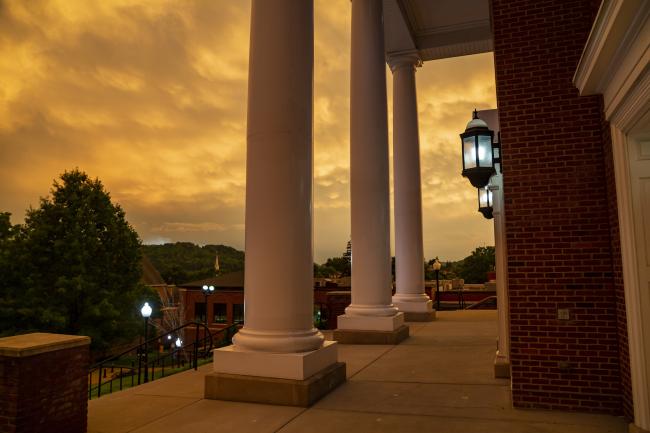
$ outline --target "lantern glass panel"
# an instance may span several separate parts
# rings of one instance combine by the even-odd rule
[[[478,147],[479,167],[490,167],[493,165],[492,158],[492,141],[490,135],[478,135]]]
[[[479,208],[483,208],[488,206],[488,195],[489,191],[488,190],[484,188],[480,188],[479,191]]]
[[[492,205],[493,192],[486,187],[487,188],[480,188],[478,189],[479,199],[479,208],[484,208],[491,207]]]
[[[464,165],[464,169],[469,169],[477,167],[476,159],[476,155],[475,136],[470,136],[463,138],[463,151]]]

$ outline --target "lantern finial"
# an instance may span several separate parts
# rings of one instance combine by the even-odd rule
[[[479,118],[478,115],[477,109],[475,108],[473,112],[473,119],[477,119]]]

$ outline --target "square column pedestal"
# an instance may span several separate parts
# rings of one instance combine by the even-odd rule
[[[510,379],[510,363],[507,357],[500,355],[497,350],[494,363],[494,377],[499,378]]]
[[[214,350],[214,372],[206,375],[204,395],[206,399],[224,400],[307,407],[314,403],[346,380],[346,372],[345,363],[337,362],[337,342],[327,340],[320,349],[301,353],[278,353],[242,350],[233,345]]]
[[[338,329],[334,330],[333,339],[342,344],[397,344],[409,337],[409,327],[404,324],[404,313],[400,312],[393,316],[378,316],[344,315],[338,316]]]
[[[428,322],[436,320],[436,310],[433,309],[433,302],[430,300],[425,302],[405,302],[393,301],[393,305],[399,309],[404,315],[404,320],[408,322]]]

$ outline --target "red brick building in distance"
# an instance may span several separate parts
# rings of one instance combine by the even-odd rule
[[[238,271],[210,278],[185,283],[178,286],[179,296],[181,301],[182,323],[197,321],[205,324],[207,313],[207,323],[213,333],[234,324],[243,325],[244,321],[244,271]],[[350,303],[350,287],[349,277],[334,281],[322,278],[314,278],[314,322],[320,329],[335,329],[337,324],[336,319]],[[205,285],[214,286],[214,291],[207,297],[207,312],[204,292],[201,288]]]

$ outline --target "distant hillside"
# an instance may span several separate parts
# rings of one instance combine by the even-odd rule
[[[160,245],[143,245],[143,252],[151,261],[168,284],[180,284],[191,281],[215,276],[214,265],[217,252],[219,256],[220,273],[224,273],[242,270],[244,269],[244,252],[225,245],[206,245],[202,247],[188,242],[179,242]]]

